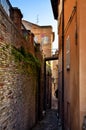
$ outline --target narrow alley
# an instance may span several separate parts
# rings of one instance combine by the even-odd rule
[[[33,128],[33,129],[40,130],[56,130],[58,126],[58,120],[57,116],[58,102],[56,97],[55,96],[55,91],[57,90],[58,86],[58,72],[57,74],[58,66],[58,51],[56,48],[52,54],[52,45],[54,41],[54,34],[52,25],[39,25],[29,21],[27,19],[23,19],[23,12],[17,7],[13,7],[15,6],[11,4],[10,0],[0,0],[0,130],[29,130]],[[35,126],[37,122],[39,122],[35,128],[32,127]],[[41,6],[41,1],[40,4]],[[44,5],[45,7],[45,2]]]
[[[62,130],[60,125],[58,123],[58,117],[57,110],[53,109],[50,109],[46,111],[46,114],[42,121],[41,121],[33,128],[30,130]]]
[[[53,94],[52,99],[52,105],[51,109],[47,109],[46,112],[47,113],[44,113],[43,119],[39,121],[38,122],[31,130],[62,130],[62,126],[61,121],[59,118],[58,113],[58,106],[57,99]]]
[[[38,122],[31,130],[62,130],[62,126],[61,121],[59,118],[58,113],[58,101],[56,97],[55,98],[55,94],[52,94],[52,104],[51,102],[52,106],[51,104],[51,109],[47,109],[45,114],[44,112],[43,115],[44,113],[43,118],[43,119],[39,121]]]
[[[86,0],[40,0],[27,0],[23,1],[13,0],[0,0],[0,130],[86,130],[86,55]]]

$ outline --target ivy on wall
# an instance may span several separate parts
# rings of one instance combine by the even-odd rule
[[[40,68],[41,64],[39,60],[40,59],[38,59],[31,54],[32,53],[27,53],[24,48],[25,47],[22,47],[18,49],[13,46],[12,47],[12,55],[14,56],[15,60],[15,62],[20,64],[21,66],[22,71],[23,71],[29,74],[36,74],[37,76],[37,73]]]

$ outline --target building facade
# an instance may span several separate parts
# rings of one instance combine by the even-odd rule
[[[29,22],[25,20],[22,21],[22,22],[26,28],[27,30],[31,30],[32,33],[34,33],[34,40],[35,42],[40,44],[40,48],[42,52],[44,57],[50,57],[51,56],[52,48],[52,43],[54,40],[54,32],[52,32],[52,26],[40,26]]]
[[[54,17],[58,20],[58,25],[59,45],[59,112],[63,122],[63,126],[65,130],[69,129],[70,130],[80,130],[85,129],[86,125],[85,123],[86,109],[86,102],[85,104],[86,96],[86,91],[85,87],[86,79],[86,75],[85,77],[86,72],[85,65],[86,67],[85,56],[85,47],[86,47],[85,43],[86,39],[85,35],[86,31],[86,24],[85,26],[86,20],[86,1],[84,0],[73,0],[71,1],[67,0],[63,1],[59,0],[51,0],[52,5],[54,13]]]

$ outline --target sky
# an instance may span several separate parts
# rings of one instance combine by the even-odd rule
[[[57,30],[57,22],[54,18],[51,4],[50,0],[10,0],[10,4],[11,3],[13,7],[18,7],[21,11],[23,15],[23,19],[24,19],[35,24],[37,24],[41,26],[50,25],[53,27],[53,31],[55,32],[55,37],[56,37],[54,42],[53,45],[53,49],[58,49],[58,45]]]

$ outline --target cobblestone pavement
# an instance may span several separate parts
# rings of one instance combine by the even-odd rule
[[[43,120],[38,123],[32,130],[61,130],[61,125],[59,128],[58,123],[57,114],[57,110],[51,109],[53,110],[48,110],[46,113],[46,115]]]

